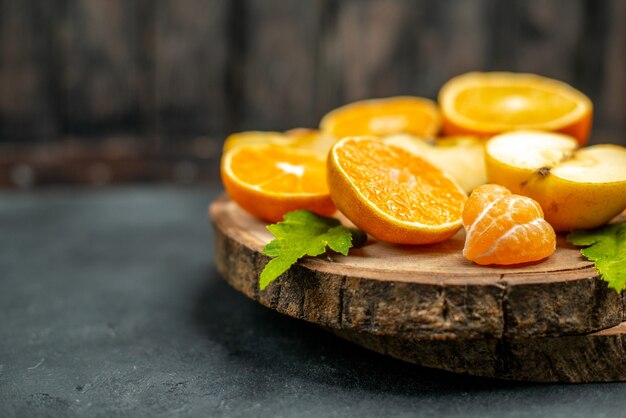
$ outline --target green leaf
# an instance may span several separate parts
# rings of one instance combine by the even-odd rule
[[[608,286],[620,292],[626,287],[626,221],[615,224],[611,224],[604,227],[593,230],[579,230],[571,232],[567,238],[568,242],[580,246],[586,246],[581,251],[582,255],[591,261],[594,261],[596,269],[601,273],[603,279],[608,282]]]
[[[275,258],[268,262],[260,274],[259,286],[262,291],[300,259],[305,256],[316,256],[327,252],[327,247],[340,254],[347,255],[350,248],[364,244],[368,237],[364,232],[354,228],[347,228],[341,225],[337,219],[320,216],[306,210],[298,210],[285,215],[283,221],[266,227],[275,238],[264,247],[262,253]]]

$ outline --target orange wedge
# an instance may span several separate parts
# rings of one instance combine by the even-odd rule
[[[325,115],[320,122],[320,130],[324,133],[339,138],[350,136],[372,135],[379,136],[402,133],[407,133],[422,137],[434,137],[440,130],[441,120],[438,109],[435,103],[428,99],[418,97],[403,96],[378,99],[374,99],[355,102],[336,109]]]
[[[337,142],[330,151],[327,164],[329,189],[333,201],[339,210],[357,226],[374,237],[387,242],[406,244],[428,244],[442,241],[454,235],[461,226],[461,217],[466,196],[456,181],[425,160],[400,148],[386,144],[376,137],[348,137]]]
[[[592,104],[589,98],[579,91],[563,82],[535,75],[529,74],[498,72],[484,73],[473,72],[458,76],[448,81],[439,91],[439,99],[443,120],[443,132],[448,135],[467,134],[490,136],[511,130],[528,129],[560,132],[573,136],[582,145],[587,143],[592,121]]]
[[[336,210],[329,195],[326,179],[325,156],[317,152],[295,148],[273,143],[246,143],[245,141],[224,152],[221,163],[221,175],[224,186],[231,198],[245,210],[256,217],[272,222],[280,221],[287,212],[300,209],[306,209],[321,215],[330,215]]]

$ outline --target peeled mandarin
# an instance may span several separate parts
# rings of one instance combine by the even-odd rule
[[[502,186],[488,184],[479,187],[472,192],[465,205],[462,218],[466,231],[466,238],[463,254],[467,259],[481,265],[488,265],[492,264],[507,265],[531,262],[541,260],[553,254],[556,248],[556,235],[550,224],[543,219],[543,212],[540,205],[530,198],[513,194]]]

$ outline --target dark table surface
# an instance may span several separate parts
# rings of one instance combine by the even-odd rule
[[[95,190],[67,189],[0,193],[0,416],[254,416],[362,416],[557,417],[624,416],[626,412],[626,384],[544,385],[481,379],[422,368],[378,355],[336,338],[311,325],[274,313],[245,298],[222,281],[215,270],[212,229],[206,217],[207,204],[218,195],[215,189],[136,186]]]

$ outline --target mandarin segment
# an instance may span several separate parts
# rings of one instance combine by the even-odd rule
[[[480,204],[475,203],[470,205],[466,204],[464,208],[462,216],[463,226],[467,228],[471,225],[486,206],[495,200],[503,196],[512,194],[509,190],[502,186],[495,184],[486,184],[481,187],[476,187],[470,195],[472,198],[472,202],[480,202]]]
[[[512,194],[505,187],[489,184],[476,188],[467,200],[463,213],[463,223],[466,229],[466,238],[463,254],[469,260],[482,265],[498,264],[503,265],[517,264],[541,260],[551,255],[556,250],[556,236],[552,227],[543,218],[543,212],[539,204],[528,197]]]
[[[234,147],[225,153],[222,158],[221,169],[222,180],[225,188],[232,199],[245,210],[256,217],[273,222],[280,221],[286,213],[300,209],[306,209],[324,216],[334,214],[335,208],[329,195],[327,186],[325,161],[319,153],[272,144],[245,143]]]
[[[439,242],[452,236],[461,227],[461,215],[466,196],[454,180],[426,161],[400,148],[388,145],[374,137],[349,137],[338,142],[331,150],[328,160],[328,178],[330,193],[334,203],[341,212],[357,226],[377,238],[388,242],[408,244],[425,244]]]

